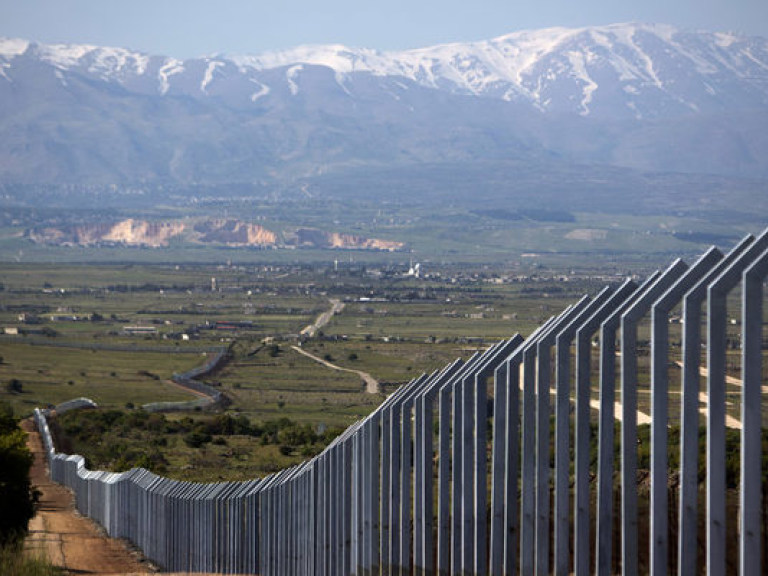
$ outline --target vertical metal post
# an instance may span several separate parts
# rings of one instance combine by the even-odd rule
[[[535,515],[536,535],[536,572],[541,576],[548,575],[550,571],[550,422],[551,411],[550,406],[551,382],[551,348],[555,343],[557,332],[589,305],[590,298],[585,295],[579,302],[563,311],[537,339],[536,404],[536,511]]]
[[[379,535],[380,525],[379,502],[381,491],[381,479],[379,470],[380,450],[380,427],[381,415],[378,411],[369,423],[369,443],[368,465],[371,478],[370,483],[369,515],[371,526],[370,533],[366,541],[368,548],[368,554],[366,568],[370,574],[378,573],[380,564],[379,547]]]
[[[652,275],[632,294],[632,298],[625,301],[618,307],[601,323],[600,330],[599,416],[597,509],[596,516],[597,527],[596,546],[596,571],[598,576],[607,576],[611,571],[613,532],[612,520],[613,516],[613,485],[615,414],[615,394],[616,334],[619,327],[621,314],[654,281],[658,278],[659,272]]]
[[[401,447],[400,454],[401,458],[400,469],[401,476],[400,485],[400,508],[398,512],[400,517],[399,544],[400,557],[399,562],[401,574],[407,574],[412,573],[411,566],[411,547],[412,537],[411,512],[412,506],[411,502],[412,488],[412,427],[413,399],[409,397],[403,404],[401,410]]]
[[[622,411],[621,444],[622,512],[622,575],[627,576],[636,576],[638,568],[637,470],[637,324],[648,311],[654,301],[679,279],[688,267],[682,260],[676,259],[664,272],[631,306],[621,317],[621,387]]]
[[[352,437],[361,441],[362,432],[362,428],[358,427],[355,434],[351,436],[342,444],[343,448],[342,471],[342,481],[340,484],[340,497],[342,505],[343,515],[341,518],[341,528],[343,536],[341,552],[342,556],[341,563],[343,574],[350,574],[352,565],[351,526],[351,521],[352,507],[358,504],[351,499],[352,492],[351,487],[353,480],[352,472],[354,463],[360,466],[361,460],[355,461],[352,448]],[[359,522],[361,510],[358,508],[357,513]],[[369,486],[363,486],[362,489],[367,492]]]
[[[522,421],[522,453],[521,526],[520,561],[520,572],[524,575],[534,574],[535,518],[535,383],[535,367],[536,347],[534,342],[523,352],[523,398]]]
[[[390,451],[390,499],[389,522],[389,562],[391,573],[400,574],[400,490],[401,476],[400,472],[401,454],[401,433],[400,420],[401,406],[395,403],[390,410]]]
[[[413,509],[413,541],[412,545],[414,558],[413,573],[421,576],[424,572],[425,558],[424,541],[422,537],[424,530],[425,519],[423,515],[424,507],[424,478],[426,465],[424,439],[426,435],[424,429],[425,423],[424,396],[420,395],[414,399],[414,486]]]
[[[727,340],[726,326],[727,322],[727,312],[726,299],[728,294],[741,280],[744,270],[768,248],[768,228],[726,269],[708,286],[707,331],[707,352],[708,368],[707,389],[709,401],[707,416],[707,566],[708,576],[725,576],[725,554],[726,520],[725,499],[726,493],[725,470],[725,387]]]
[[[433,485],[434,481],[433,470],[433,414],[435,397],[441,388],[465,365],[460,359],[451,364],[438,374],[432,376],[415,391],[414,428],[414,444],[416,453],[414,459],[415,471],[413,508],[414,530],[413,536],[414,562],[414,572],[420,574],[433,574],[435,569],[434,550],[434,522]]]
[[[763,320],[763,283],[768,272],[768,249],[743,273],[742,312],[742,372],[743,378],[741,410],[742,427],[741,438],[740,521],[740,562],[739,573],[743,576],[758,576],[761,571],[761,513],[762,509],[761,478],[761,438],[762,412],[761,408]]]
[[[503,574],[514,575],[518,569],[519,556],[517,552],[520,541],[520,512],[518,494],[518,484],[520,473],[520,371],[522,360],[523,350],[521,345],[508,360],[506,372],[508,381],[506,406],[507,422],[505,435],[504,458],[504,500],[506,504],[504,508],[504,529],[502,533],[504,554],[503,567]]]
[[[706,297],[708,285],[744,251],[754,240],[754,236],[748,235],[722,260],[700,280],[683,298],[682,370],[681,401],[680,487],[678,555],[678,571],[681,576],[693,576],[697,575],[698,504],[699,404],[701,355],[701,306]]]
[[[362,540],[363,538],[362,517],[363,502],[364,496],[362,493],[363,482],[361,478],[362,472],[360,468],[361,456],[360,443],[361,439],[359,435],[355,435],[351,437],[353,458],[352,463],[352,473],[351,494],[352,504],[350,518],[351,524],[350,528],[351,538],[351,570],[353,574],[360,574],[363,562]]]
[[[725,383],[726,362],[725,355],[727,349],[726,334],[727,311],[726,304],[726,293],[717,294],[713,292],[713,285],[710,284],[707,315],[708,334],[707,341],[708,371],[707,452],[707,576],[725,576],[725,547],[726,527],[725,504]]]
[[[459,476],[460,514],[460,572],[463,574],[471,571],[474,561],[474,544],[472,539],[474,532],[473,472],[474,456],[474,444],[473,440],[474,424],[474,394],[473,388],[474,378],[470,377],[462,380],[460,399],[462,416],[459,437],[461,448],[461,463]]]
[[[650,520],[651,525],[650,544],[651,573],[657,575],[666,574],[668,559],[668,500],[667,496],[668,474],[668,423],[669,385],[668,380],[669,346],[668,326],[670,313],[686,292],[705,276],[723,257],[720,251],[712,247],[672,286],[654,302],[652,307],[651,376],[652,421],[651,426],[651,487]]]
[[[459,381],[453,387],[451,399],[452,406],[451,417],[451,484],[450,513],[451,561],[451,574],[457,575],[461,574],[461,498],[463,455],[462,433],[464,424],[463,405],[463,381]]]
[[[381,411],[381,445],[380,466],[381,488],[379,510],[381,525],[379,536],[379,549],[382,574],[386,576],[390,573],[389,545],[390,537],[389,511],[390,501],[390,473],[391,445],[391,406],[388,406]]]
[[[560,575],[569,574],[570,553],[569,544],[569,518],[570,438],[571,378],[570,364],[571,360],[571,343],[578,328],[598,310],[610,297],[613,291],[611,287],[606,287],[577,314],[556,336],[556,389],[555,488],[554,538],[555,556],[555,574]]]
[[[488,489],[487,480],[487,381],[485,374],[477,374],[474,379],[474,427],[475,431],[473,448],[474,488],[472,513],[473,523],[472,527],[473,553],[473,563],[468,567],[475,574],[487,574],[487,493]]]
[[[490,576],[500,576],[503,572],[504,546],[504,540],[506,536],[504,522],[504,510],[505,506],[504,493],[504,474],[505,470],[504,461],[504,441],[506,436],[508,423],[507,417],[508,377],[508,361],[497,368],[494,374],[492,461],[491,516],[490,539],[489,568],[488,572]]]
[[[471,544],[473,548],[470,564],[464,569],[475,574],[486,574],[488,570],[488,522],[487,499],[488,488],[487,455],[487,379],[499,365],[503,364],[510,353],[518,347],[521,338],[514,337],[506,341],[502,341],[485,352],[468,380],[473,386],[470,396],[472,400],[472,414],[474,439],[470,433],[472,456],[467,463],[472,467],[472,503],[470,510],[472,520],[471,527]]]

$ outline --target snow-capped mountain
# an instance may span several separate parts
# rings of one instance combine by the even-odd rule
[[[185,60],[143,54],[119,48],[78,45],[45,45],[17,39],[0,39],[0,181],[60,179],[64,174],[87,179],[126,180],[166,179],[186,181],[260,178],[286,171],[308,173],[369,164],[381,166],[403,163],[489,160],[530,155],[662,170],[768,176],[768,39],[721,33],[682,31],[666,25],[619,24],[592,28],[524,31],[481,42],[443,45],[395,53],[336,45],[299,48],[253,56],[215,56]]]
[[[250,68],[262,70],[301,63],[326,66],[334,70],[340,79],[355,72],[368,72],[376,75],[405,77],[423,86],[459,93],[528,102],[545,111],[574,111],[583,115],[590,114],[590,107],[617,103],[613,90],[621,89],[624,106],[635,116],[660,113],[649,100],[660,95],[694,111],[720,104],[734,83],[744,83],[743,89],[762,105],[768,103],[768,88],[765,82],[768,71],[768,42],[759,38],[740,38],[731,34],[682,32],[670,26],[626,24],[595,28],[575,29],[558,28],[514,33],[488,41],[464,44],[451,44],[410,51],[386,53],[340,46],[306,47],[254,57],[232,58],[244,71]]]

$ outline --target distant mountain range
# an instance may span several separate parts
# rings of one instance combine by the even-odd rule
[[[337,182],[348,174],[361,194],[372,180],[429,165],[429,174],[449,170],[477,176],[502,165],[506,176],[534,166],[542,173],[561,174],[561,167],[583,166],[768,179],[768,39],[720,33],[682,31],[666,25],[619,24],[601,27],[518,32],[483,42],[444,45],[396,53],[334,46],[304,47],[256,56],[216,56],[185,60],[96,46],[39,44],[17,39],[0,39],[0,185],[154,185],[193,186],[238,183],[265,189],[293,186],[311,195],[314,183]]]

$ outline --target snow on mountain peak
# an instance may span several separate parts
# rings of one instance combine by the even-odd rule
[[[77,66],[80,62],[80,60],[90,53],[99,50],[99,46],[72,44],[34,44],[35,48],[41,59],[61,69],[71,68]]]
[[[0,57],[9,59],[22,54],[26,51],[30,43],[27,41],[22,39],[4,38],[0,38]]]
[[[728,33],[687,32],[665,24],[622,23],[596,27],[523,30],[482,41],[444,44],[424,48],[385,52],[336,44],[300,47],[254,55],[219,56],[182,61],[170,58],[157,58],[119,48],[57,44],[53,45],[31,44],[23,40],[0,39],[0,56],[9,61],[2,68],[7,72],[13,58],[28,51],[63,72],[75,68],[103,79],[133,86],[147,86],[142,76],[151,82],[151,89],[164,95],[177,85],[182,92],[194,85],[200,94],[219,94],[216,84],[221,79],[227,79],[225,91],[241,85],[235,77],[240,76],[247,88],[239,88],[253,103],[270,93],[270,86],[262,81],[265,71],[285,67],[285,79],[292,94],[298,93],[297,66],[320,66],[332,69],[339,85],[347,91],[347,78],[359,73],[407,79],[421,86],[456,93],[527,102],[542,110],[570,111],[585,115],[604,105],[608,97],[637,117],[653,112],[657,95],[695,111],[697,99],[717,100],[718,85],[738,80],[751,83],[753,92],[768,100],[764,81],[768,68],[768,42],[761,38],[747,38]]]
[[[98,74],[105,79],[117,73],[123,73],[130,71],[141,76],[145,71],[150,56],[120,48],[105,47],[83,44],[47,44],[31,42],[19,39],[0,38],[0,57],[10,59],[30,51],[38,58],[60,70],[66,70],[78,67],[85,66],[89,72]]]
[[[259,55],[245,55],[229,56],[230,60],[236,63],[239,67],[263,70],[299,64],[303,64],[325,66],[342,73],[350,73],[360,70],[355,66],[359,62],[365,62],[376,57],[378,53],[374,50],[349,48],[342,44],[313,46],[307,45],[283,51],[266,52]]]

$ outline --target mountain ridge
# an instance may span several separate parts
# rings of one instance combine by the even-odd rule
[[[350,168],[506,160],[615,165],[646,171],[704,173],[768,179],[768,39],[717,32],[688,32],[667,25],[633,23],[572,29],[560,28],[516,32],[485,41],[447,44],[391,53],[337,45],[305,47],[253,56],[213,56],[183,60],[122,49],[85,45],[42,44],[16,39],[0,40],[0,183],[199,183],[252,182],[267,186]]]
[[[43,44],[20,39],[0,39],[0,56],[5,62],[0,72],[5,76],[12,60],[29,52],[62,71],[77,69],[131,87],[131,82],[152,72],[155,87],[160,94],[167,94],[173,77],[189,70],[201,71],[200,63],[205,65],[198,86],[202,94],[218,78],[217,70],[234,65],[239,73],[247,75],[286,67],[286,83],[306,65],[331,68],[342,86],[347,76],[358,73],[407,78],[422,86],[449,91],[504,99],[525,98],[544,110],[553,105],[538,82],[537,67],[547,67],[547,72],[565,74],[582,83],[581,114],[588,114],[590,101],[600,86],[585,69],[591,64],[614,67],[629,94],[638,92],[633,82],[668,90],[648,51],[653,42],[661,41],[678,52],[674,55],[693,65],[699,74],[717,77],[718,72],[728,71],[741,80],[757,79],[762,88],[762,105],[768,101],[764,85],[765,74],[768,69],[768,40],[722,32],[687,32],[665,24],[626,23],[582,28],[551,28],[514,32],[483,41],[443,44],[422,48],[386,52],[365,48],[353,48],[338,44],[299,47],[253,55],[215,55],[183,60],[117,48],[82,44]],[[254,102],[266,93],[263,85],[251,95]],[[677,99],[695,111],[697,106],[676,95]],[[707,84],[703,89],[714,96],[715,88]],[[565,47],[568,63],[563,61],[560,54]],[[611,52],[609,59],[599,48]]]

